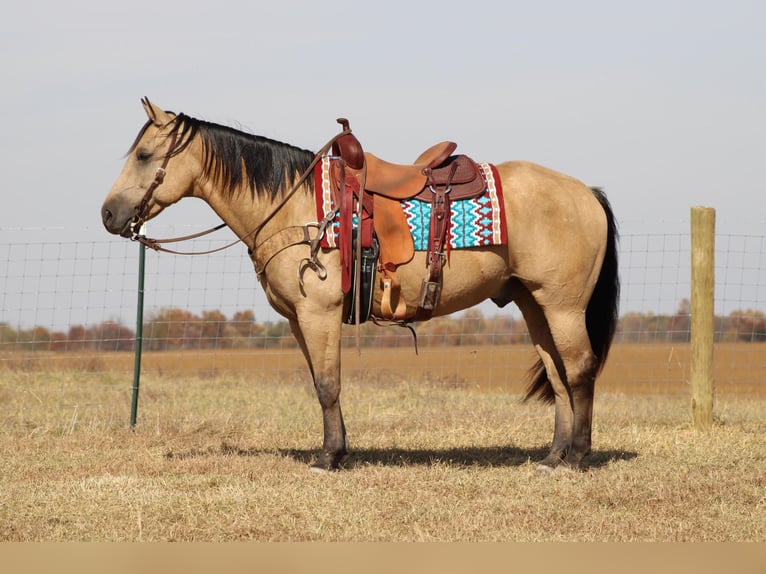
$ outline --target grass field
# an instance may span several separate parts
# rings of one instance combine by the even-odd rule
[[[346,351],[343,401],[352,452],[343,471],[321,476],[307,471],[321,441],[321,415],[297,353],[288,350],[250,359],[247,377],[233,356],[217,357],[212,367],[203,354],[147,356],[136,431],[127,429],[130,400],[130,357],[102,356],[65,370],[51,358],[6,362],[0,373],[0,455],[3,477],[0,483],[0,541],[233,541],[238,540],[297,541],[766,541],[766,405],[763,349],[753,344],[717,350],[717,360],[731,353],[745,377],[720,384],[712,432],[691,429],[689,399],[685,393],[683,349],[617,347],[597,391],[593,451],[582,472],[540,476],[533,462],[544,456],[552,433],[552,409],[536,404],[520,404],[522,385],[507,362],[519,363],[519,374],[529,365],[528,349],[423,350],[415,362],[384,355],[381,365],[363,372],[355,351]],[[185,366],[182,377],[171,372],[172,360]]]
[[[424,381],[447,385],[489,388],[496,387],[522,392],[527,371],[537,358],[531,345],[486,346],[422,347],[417,355],[412,348],[364,348],[360,354],[354,349],[345,349],[343,356],[343,377],[375,382]],[[143,354],[142,372],[148,375],[175,378],[252,378],[256,380],[295,378],[307,379],[305,360],[296,348],[260,350],[212,350],[147,352]],[[597,383],[597,393],[604,392],[646,395],[689,395],[689,344],[614,344],[606,366]],[[715,345],[715,380],[718,396],[766,398],[766,344],[721,343]],[[103,375],[106,381],[118,375],[122,381],[132,373],[134,358],[132,353],[29,353],[0,354],[0,369],[27,372],[84,372]]]

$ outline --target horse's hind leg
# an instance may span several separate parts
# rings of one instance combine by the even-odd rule
[[[319,470],[328,470],[337,469],[340,462],[347,453],[346,431],[340,405],[340,392],[341,388],[340,371],[340,321],[333,320],[304,322],[290,319],[290,325],[294,335],[307,361],[322,411],[324,434],[322,450],[312,467]]]
[[[584,456],[591,451],[592,419],[596,368],[597,361],[592,351],[583,316],[563,320],[567,330],[562,330],[559,317],[549,320],[549,326],[566,375],[565,386],[568,392],[568,400],[567,409],[571,409],[571,438],[563,455],[563,461],[568,467],[577,468]],[[547,459],[542,462],[550,467],[553,460]],[[560,457],[557,451],[556,457]]]
[[[583,313],[574,313],[568,310],[542,308],[546,317],[553,345],[549,343],[538,349],[554,390],[556,415],[553,446],[548,456],[541,464],[554,469],[561,461],[571,468],[577,468],[584,456],[590,452],[591,442],[592,417],[596,360],[591,348]],[[556,367],[554,376],[551,377],[551,357]]]
[[[593,401],[596,362],[586,328],[584,312],[557,304],[541,305],[542,294],[539,290],[533,295],[523,287],[514,297],[524,316],[550,386],[541,393],[544,400],[553,400],[555,407],[554,434],[550,452],[540,465],[541,470],[551,470],[562,464],[576,468],[584,456],[590,451]]]

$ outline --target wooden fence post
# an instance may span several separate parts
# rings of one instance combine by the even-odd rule
[[[692,394],[691,404],[693,421],[696,428],[700,430],[711,429],[713,421],[714,385],[713,365],[714,315],[714,255],[715,233],[715,209],[707,207],[691,207],[691,332],[690,379]]]

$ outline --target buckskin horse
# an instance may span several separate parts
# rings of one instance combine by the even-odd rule
[[[336,143],[316,154],[289,144],[163,110],[144,98],[142,102],[148,118],[129,150],[123,169],[100,209],[103,224],[110,233],[136,239],[139,226],[185,196],[204,199],[247,247],[264,291],[272,307],[287,319],[307,362],[322,411],[324,435],[322,449],[311,466],[317,470],[336,470],[349,451],[340,402],[341,329],[350,296],[342,287],[342,250],[317,243],[328,228],[319,229],[315,178],[306,176],[322,155],[343,154]],[[491,298],[500,308],[513,301],[520,308],[539,359],[531,370],[525,399],[536,398],[555,407],[554,433],[549,453],[538,465],[540,472],[579,467],[584,456],[590,452],[595,379],[606,361],[617,322],[619,290],[616,220],[604,193],[575,179],[530,162],[512,161],[491,166],[501,188],[506,238],[501,244],[452,250],[447,261],[442,252],[436,255],[444,264],[437,284],[440,288],[428,314],[434,316],[451,314]],[[423,305],[421,290],[433,254],[419,249],[406,261],[395,262],[396,311],[392,311],[390,282],[384,286],[381,275],[373,284],[370,315],[410,323]],[[414,185],[423,185],[434,161],[443,162],[455,146],[436,146],[412,166],[395,166],[366,154],[356,156],[359,170],[348,164],[348,170],[362,176],[361,192],[374,197],[376,188],[364,179],[391,182],[419,179]]]

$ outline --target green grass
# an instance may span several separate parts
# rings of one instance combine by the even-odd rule
[[[142,381],[139,423],[134,433],[127,428],[131,392],[125,380],[96,373],[0,371],[0,453],[4,478],[0,483],[0,541],[421,541],[766,541],[766,399],[725,399],[716,404],[716,426],[708,433],[691,429],[688,398],[597,393],[593,451],[583,471],[544,476],[535,472],[535,462],[545,454],[552,433],[553,413],[547,406],[520,403],[520,387],[493,388],[408,381],[346,382],[343,401],[352,452],[343,471],[320,476],[307,470],[321,441],[321,415],[312,389],[302,377],[297,382],[274,379],[258,383],[232,378],[194,378],[183,381],[151,376]]]

